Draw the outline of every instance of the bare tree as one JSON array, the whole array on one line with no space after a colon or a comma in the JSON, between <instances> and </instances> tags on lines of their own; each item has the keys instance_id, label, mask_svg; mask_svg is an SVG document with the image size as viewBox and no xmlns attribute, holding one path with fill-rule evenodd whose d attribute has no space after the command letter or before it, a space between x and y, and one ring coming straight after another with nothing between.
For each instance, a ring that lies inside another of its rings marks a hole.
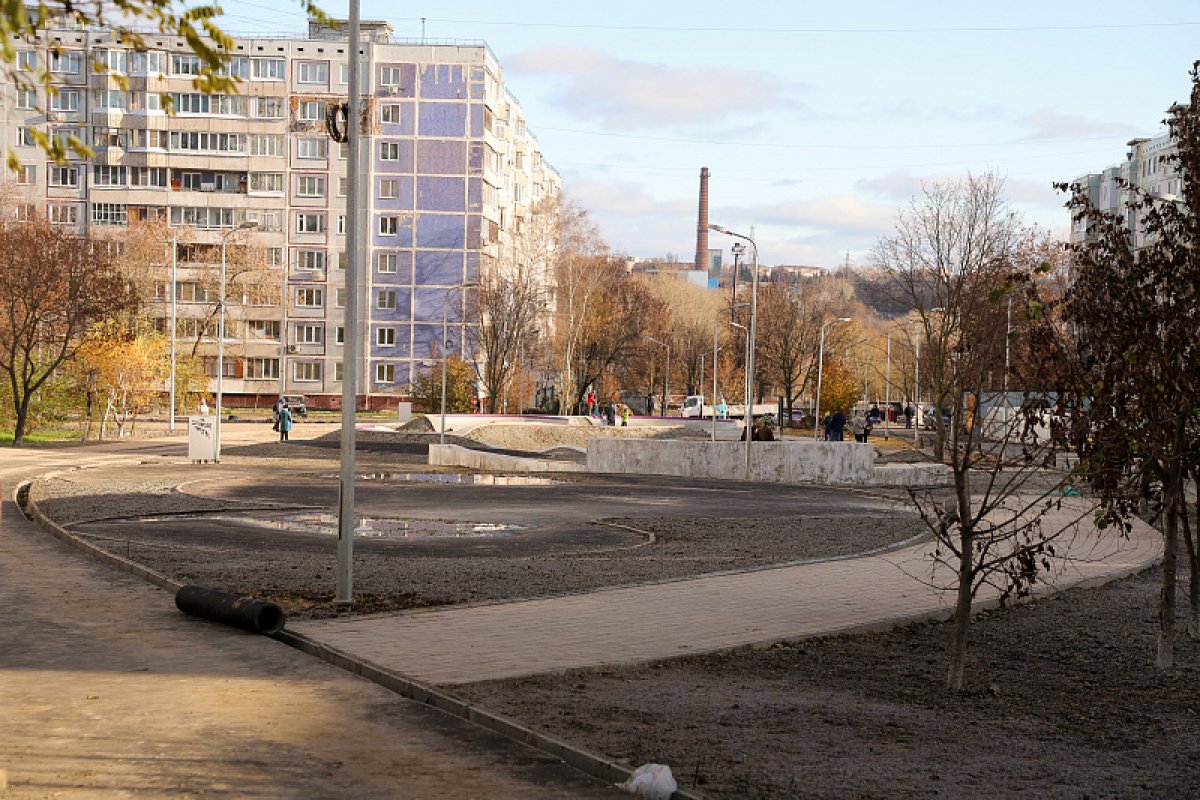
<instances>
[{"instance_id":1,"label":"bare tree","mask_svg":"<svg viewBox=\"0 0 1200 800\"><path fill-rule=\"evenodd\" d=\"M90 327L108 318L130 312L137 307L137 295L117 265L109 244L71 234L43 220L16 222L6 218L0 222L0 371L6 378L15 413L14 447L23 444L31 402L39 389L66 362L72 358Z\"/></svg>"},{"instance_id":2,"label":"bare tree","mask_svg":"<svg viewBox=\"0 0 1200 800\"><path fill-rule=\"evenodd\" d=\"M1040 521L1048 507L1044 486L1030 498L1020 491L1050 457L1054 443L1040 431L1048 385L1027 386L1014 414L993 415L985 427L985 385L1003 359L1006 329L1004 322L1008 293L1029 284L1041 266L1028 259L1029 233L1003 199L1003 181L991 174L924 186L924 194L901 213L893 236L881 240L872 257L882 276L882 290L898 297L913 310L919 329L922 379L927 381L937 409L950 410L949 424L936 412L936 456L948 463L953 480L952 496L945 500L933 492L911 491L912 498L939 543L934 559L953 570L956 600L947 674L947 687L958 690L963 684L972 602L983 585L995 585L1004 599L1025 594L1048 564L1056 531L1043 530ZM1033 294L1013 295L1029 326L1046 322L1038 310L1044 307ZM1054 371L1046 370L1029 379L1040 382ZM987 432L991 441L984 447L980 437Z\"/></svg>"}]
</instances>

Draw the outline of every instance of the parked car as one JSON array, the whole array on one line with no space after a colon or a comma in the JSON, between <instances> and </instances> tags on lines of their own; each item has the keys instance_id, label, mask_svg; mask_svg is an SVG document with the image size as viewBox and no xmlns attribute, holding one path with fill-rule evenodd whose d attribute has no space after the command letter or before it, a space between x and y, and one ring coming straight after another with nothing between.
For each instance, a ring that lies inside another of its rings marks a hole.
<instances>
[{"instance_id":1,"label":"parked car","mask_svg":"<svg viewBox=\"0 0 1200 800\"><path fill-rule=\"evenodd\" d=\"M285 403L294 417L307 417L308 410L307 409L306 399L304 395L283 395L282 398Z\"/></svg>"},{"instance_id":2,"label":"parked car","mask_svg":"<svg viewBox=\"0 0 1200 800\"><path fill-rule=\"evenodd\" d=\"M922 418L922 427L926 430L935 430L936 424L934 415L936 410L931 407L924 410ZM942 409L941 413L943 426L946 430L951 427L953 419L953 415L950 409Z\"/></svg>"}]
</instances>

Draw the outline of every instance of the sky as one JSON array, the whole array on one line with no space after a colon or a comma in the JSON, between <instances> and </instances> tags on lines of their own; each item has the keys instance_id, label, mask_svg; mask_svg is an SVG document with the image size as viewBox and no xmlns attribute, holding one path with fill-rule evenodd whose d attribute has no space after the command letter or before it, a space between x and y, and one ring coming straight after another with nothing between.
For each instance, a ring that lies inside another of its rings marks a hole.
<instances>
[{"instance_id":1,"label":"sky","mask_svg":"<svg viewBox=\"0 0 1200 800\"><path fill-rule=\"evenodd\" d=\"M589 210L612 249L630 256L694 258L700 167L710 168L710 221L755 238L762 264L861 265L926 183L993 171L1005 178L1007 197L1026 220L1065 235L1068 222L1063 199L1050 185L1121 162L1130 137L1159 135L1167 107L1188 97L1191 63L1200 57L1200 7L1193 2L1128 2L1057 0L969 3L938 0L840 3L743 2L485 2L361 0L361 18L389 20L397 37L485 41L498 58L509 90L517 97L547 159L562 175L564 195ZM225 28L238 33L304 33L305 17L296 0L239 0L225 4ZM348 14L348 0L326 0L321 7L337 18ZM714 233L709 246L726 250L734 240Z\"/></svg>"}]
</instances>

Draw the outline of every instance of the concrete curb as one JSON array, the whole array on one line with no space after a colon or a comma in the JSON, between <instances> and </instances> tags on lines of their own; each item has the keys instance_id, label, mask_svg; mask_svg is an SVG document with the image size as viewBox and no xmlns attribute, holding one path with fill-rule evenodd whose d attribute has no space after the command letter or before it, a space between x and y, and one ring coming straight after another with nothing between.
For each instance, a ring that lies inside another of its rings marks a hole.
<instances>
[{"instance_id":1,"label":"concrete curb","mask_svg":"<svg viewBox=\"0 0 1200 800\"><path fill-rule=\"evenodd\" d=\"M443 445L430 443L428 461L431 466L455 466L484 471L517 472L586 472L587 468L583 465L573 462L522 457L486 452L450 444Z\"/></svg>"}]
</instances>

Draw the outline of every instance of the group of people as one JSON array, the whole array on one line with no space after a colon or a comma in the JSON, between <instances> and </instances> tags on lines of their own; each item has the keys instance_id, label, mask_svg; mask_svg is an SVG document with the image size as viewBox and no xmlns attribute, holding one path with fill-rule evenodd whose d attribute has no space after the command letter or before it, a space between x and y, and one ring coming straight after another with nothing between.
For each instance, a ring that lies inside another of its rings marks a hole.
<instances>
[{"instance_id":1,"label":"group of people","mask_svg":"<svg viewBox=\"0 0 1200 800\"><path fill-rule=\"evenodd\" d=\"M622 404L619 408L615 400L611 400L602 407L597 401L595 390L589 390L586 395L587 411L588 415L593 417L602 418L608 425L613 426L617 425L617 420L619 415L621 426L628 426L631 412L627 405Z\"/></svg>"},{"instance_id":2,"label":"group of people","mask_svg":"<svg viewBox=\"0 0 1200 800\"><path fill-rule=\"evenodd\" d=\"M873 415L869 415L861 410L855 411L853 417L848 419L843 410L839 408L831 413L827 411L822 420L824 432L824 439L828 441L844 441L844 436L848 424L856 442L867 443L876 419Z\"/></svg>"}]
</instances>

